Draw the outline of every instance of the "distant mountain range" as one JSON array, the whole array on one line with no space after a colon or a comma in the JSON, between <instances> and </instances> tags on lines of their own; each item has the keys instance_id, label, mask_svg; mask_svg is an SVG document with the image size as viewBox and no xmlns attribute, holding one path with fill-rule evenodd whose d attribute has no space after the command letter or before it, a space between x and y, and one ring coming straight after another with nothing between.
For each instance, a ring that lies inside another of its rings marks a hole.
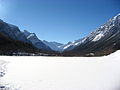
<instances>
[{"instance_id":1,"label":"distant mountain range","mask_svg":"<svg viewBox=\"0 0 120 90\"><path fill-rule=\"evenodd\" d=\"M52 51L52 54L60 56L100 56L107 55L119 49L120 49L120 14L117 15L109 20L95 31L91 33L87 36L81 39L76 40L73 42L69 42L66 44L64 44L56 42L49 42L45 40L40 40L35 33L32 33L26 30L22 31L20 31L20 30L17 26L9 24L1 20L0 21L0 54L2 54L6 52L9 53L9 52L12 53L24 52L28 53L32 52L33 53L43 53L43 52L48 54L49 53L50 55ZM5 48L5 47L9 48L8 51ZM5 49L5 51L3 50Z\"/></svg>"},{"instance_id":2,"label":"distant mountain range","mask_svg":"<svg viewBox=\"0 0 120 90\"><path fill-rule=\"evenodd\" d=\"M43 40L43 43L50 47L52 50L62 52L63 51L62 46L64 46L64 44L56 42L49 42L45 40Z\"/></svg>"},{"instance_id":3,"label":"distant mountain range","mask_svg":"<svg viewBox=\"0 0 120 90\"><path fill-rule=\"evenodd\" d=\"M47 50L51 51L51 49L48 45L44 44L40 39L39 40L35 33L31 33L25 30L23 31L25 32L23 32L26 37L35 47L40 49Z\"/></svg>"}]
</instances>

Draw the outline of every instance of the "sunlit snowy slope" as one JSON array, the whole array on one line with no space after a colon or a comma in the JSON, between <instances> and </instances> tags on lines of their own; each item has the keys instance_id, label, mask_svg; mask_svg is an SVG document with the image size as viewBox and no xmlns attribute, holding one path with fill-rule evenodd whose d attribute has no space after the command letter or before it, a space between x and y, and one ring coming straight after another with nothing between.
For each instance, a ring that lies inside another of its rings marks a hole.
<instances>
[{"instance_id":1,"label":"sunlit snowy slope","mask_svg":"<svg viewBox=\"0 0 120 90\"><path fill-rule=\"evenodd\" d=\"M118 51L108 56L102 57L57 57L2 57L1 55L0 59L5 61L10 62L7 66L7 71L6 75L2 78L0 78L1 79L0 82L4 82L5 84L9 84L17 88L19 88L19 90L120 90L120 51Z\"/></svg>"}]
</instances>

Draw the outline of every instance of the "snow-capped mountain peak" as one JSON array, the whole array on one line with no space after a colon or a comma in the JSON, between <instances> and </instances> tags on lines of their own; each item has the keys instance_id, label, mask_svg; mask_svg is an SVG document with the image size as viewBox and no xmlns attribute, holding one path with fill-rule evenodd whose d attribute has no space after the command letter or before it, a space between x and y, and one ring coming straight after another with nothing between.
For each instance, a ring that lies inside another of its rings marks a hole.
<instances>
[{"instance_id":1,"label":"snow-capped mountain peak","mask_svg":"<svg viewBox=\"0 0 120 90\"><path fill-rule=\"evenodd\" d=\"M106 23L101 26L95 31L91 33L87 36L82 39L77 40L68 44L66 44L66 45L63 49L67 50L71 50L78 46L82 45L80 44L85 44L89 42L89 43L92 42L90 43L94 42L95 43L101 41L99 40L103 40L108 37L112 37L118 34L119 31L120 33L120 12L119 14L112 18L107 21L107 23Z\"/></svg>"},{"instance_id":2,"label":"snow-capped mountain peak","mask_svg":"<svg viewBox=\"0 0 120 90\"><path fill-rule=\"evenodd\" d=\"M26 30L23 31L25 32L23 32L27 38L27 39L31 41L34 46L40 49L49 50L51 50L51 48L43 43L36 35L35 33L31 33Z\"/></svg>"}]
</instances>

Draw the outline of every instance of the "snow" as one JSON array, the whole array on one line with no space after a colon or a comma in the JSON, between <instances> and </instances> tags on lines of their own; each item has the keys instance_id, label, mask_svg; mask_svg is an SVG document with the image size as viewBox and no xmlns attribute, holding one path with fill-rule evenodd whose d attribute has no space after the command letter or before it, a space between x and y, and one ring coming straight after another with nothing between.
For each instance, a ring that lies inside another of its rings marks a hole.
<instances>
[{"instance_id":1,"label":"snow","mask_svg":"<svg viewBox=\"0 0 120 90\"><path fill-rule=\"evenodd\" d=\"M79 45L80 43L81 42L77 42L76 44L75 42L75 45Z\"/></svg>"},{"instance_id":2,"label":"snow","mask_svg":"<svg viewBox=\"0 0 120 90\"><path fill-rule=\"evenodd\" d=\"M96 36L92 41L96 42L97 41L101 39L104 35L103 33L100 33L97 35Z\"/></svg>"},{"instance_id":3,"label":"snow","mask_svg":"<svg viewBox=\"0 0 120 90\"><path fill-rule=\"evenodd\" d=\"M4 82L6 84L10 84L12 88L13 87L19 88L19 90L119 90L120 88L120 59L119 54L120 56L120 51L118 51L108 56L100 57L9 57L1 56L0 59L10 62L7 66L7 72L0 82Z\"/></svg>"},{"instance_id":4,"label":"snow","mask_svg":"<svg viewBox=\"0 0 120 90\"><path fill-rule=\"evenodd\" d=\"M62 49L64 50L69 48L70 47L74 48L79 45L85 42L87 38L83 38L83 39L76 40L65 45L64 46Z\"/></svg>"},{"instance_id":5,"label":"snow","mask_svg":"<svg viewBox=\"0 0 120 90\"><path fill-rule=\"evenodd\" d=\"M70 44L66 45L63 49L64 50L70 47L72 45Z\"/></svg>"},{"instance_id":6,"label":"snow","mask_svg":"<svg viewBox=\"0 0 120 90\"><path fill-rule=\"evenodd\" d=\"M35 36L36 35L32 33L26 38L28 39Z\"/></svg>"},{"instance_id":7,"label":"snow","mask_svg":"<svg viewBox=\"0 0 120 90\"><path fill-rule=\"evenodd\" d=\"M120 17L120 13L118 14L115 16L114 16L112 20L116 20L119 15Z\"/></svg>"},{"instance_id":8,"label":"snow","mask_svg":"<svg viewBox=\"0 0 120 90\"><path fill-rule=\"evenodd\" d=\"M100 28L102 28L100 29L104 28L104 26L103 24Z\"/></svg>"},{"instance_id":9,"label":"snow","mask_svg":"<svg viewBox=\"0 0 120 90\"><path fill-rule=\"evenodd\" d=\"M85 39L78 41L73 44L75 46L77 46L85 42L86 38Z\"/></svg>"},{"instance_id":10,"label":"snow","mask_svg":"<svg viewBox=\"0 0 120 90\"><path fill-rule=\"evenodd\" d=\"M120 15L119 13L118 15L109 20L109 21L100 27L95 31L90 33L88 36L84 37L83 41L82 39L80 40L76 40L73 42L69 44L65 45L64 49L67 49L71 46L72 49L77 46L81 44L87 42L91 42L89 41L94 42L99 41L101 38L105 36L111 32L111 30L110 32L111 28L116 26L116 22L117 24L118 22L118 26L116 27L119 27L120 18L119 14ZM117 22L116 21L117 19Z\"/></svg>"},{"instance_id":11,"label":"snow","mask_svg":"<svg viewBox=\"0 0 120 90\"><path fill-rule=\"evenodd\" d=\"M115 16L115 18L114 16L112 20L117 20L115 19L119 16Z\"/></svg>"},{"instance_id":12,"label":"snow","mask_svg":"<svg viewBox=\"0 0 120 90\"><path fill-rule=\"evenodd\" d=\"M6 69L6 66L7 62L0 60L0 77L3 77L5 73Z\"/></svg>"}]
</instances>

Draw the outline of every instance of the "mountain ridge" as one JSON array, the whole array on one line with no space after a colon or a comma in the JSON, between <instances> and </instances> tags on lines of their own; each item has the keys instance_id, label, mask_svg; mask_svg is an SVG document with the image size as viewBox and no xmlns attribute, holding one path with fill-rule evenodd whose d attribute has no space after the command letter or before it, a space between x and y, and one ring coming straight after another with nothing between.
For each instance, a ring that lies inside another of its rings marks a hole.
<instances>
[{"instance_id":1,"label":"mountain ridge","mask_svg":"<svg viewBox=\"0 0 120 90\"><path fill-rule=\"evenodd\" d=\"M0 20L0 32L3 33L8 36L15 40L19 40L25 42L30 43L30 42L26 37L20 30L17 26L10 24L7 23L2 20Z\"/></svg>"},{"instance_id":2,"label":"mountain ridge","mask_svg":"<svg viewBox=\"0 0 120 90\"><path fill-rule=\"evenodd\" d=\"M31 44L36 48L49 51L57 52L56 54L60 55L61 56L100 56L107 55L119 49L120 49L120 13L115 16L107 21L106 23L102 25L94 31L92 32L88 35L80 39L76 40L72 42L68 42L67 44L64 44L56 42L49 42L45 40L40 40L35 33L32 33L26 30L25 30L22 32L17 26L10 24L7 23L1 20L0 21L0 33L2 33L7 36L15 40L22 41L22 42Z\"/></svg>"},{"instance_id":3,"label":"mountain ridge","mask_svg":"<svg viewBox=\"0 0 120 90\"><path fill-rule=\"evenodd\" d=\"M116 21L116 20L120 15L120 13L118 14L112 18L107 21L108 22L104 24L102 25L94 31L89 34L86 36L78 40L76 40L70 43L69 46L75 45L76 43L76 46L84 42L86 42L86 38L87 40L88 36L90 41L92 39L94 40L92 41L97 41L104 36L103 35L102 33L100 34L102 35L97 35L98 36L94 37L95 35L93 35L96 31L102 28L108 28L104 26L106 25L105 24L107 24L108 27L111 23L111 21L115 21ZM107 32L105 29L103 32L102 30L103 33ZM120 25L117 26L120 27ZM115 23L117 22L113 22ZM110 25L110 27L111 27L111 26ZM92 36L91 37L91 35L92 35ZM70 44L71 44L72 45L70 45ZM94 38L94 39L93 39L93 38Z\"/></svg>"},{"instance_id":4,"label":"mountain ridge","mask_svg":"<svg viewBox=\"0 0 120 90\"><path fill-rule=\"evenodd\" d=\"M86 55L90 54L91 53L95 54L98 53L97 55L99 56L100 54L101 56L103 52L104 54L102 55L107 54L106 55L110 53L115 51L116 49L116 47L119 48L119 46L116 46L118 44L119 44L120 36L119 38L120 34L120 14L119 14L114 17L108 20L107 23L104 24L95 31L91 33L90 34L79 41L80 44L75 46L73 49L73 46L68 47L64 52L65 53L75 53L77 56L77 54L81 55L80 54L85 56ZM81 43L82 40L85 41ZM115 43L118 43L116 45L115 44ZM101 51L101 54L100 53Z\"/></svg>"},{"instance_id":5,"label":"mountain ridge","mask_svg":"<svg viewBox=\"0 0 120 90\"><path fill-rule=\"evenodd\" d=\"M35 33L31 33L26 30L23 31L23 32L25 36L26 36L28 40L32 42L33 45L37 48L47 50L52 51L50 47L45 44L37 37Z\"/></svg>"}]
</instances>

